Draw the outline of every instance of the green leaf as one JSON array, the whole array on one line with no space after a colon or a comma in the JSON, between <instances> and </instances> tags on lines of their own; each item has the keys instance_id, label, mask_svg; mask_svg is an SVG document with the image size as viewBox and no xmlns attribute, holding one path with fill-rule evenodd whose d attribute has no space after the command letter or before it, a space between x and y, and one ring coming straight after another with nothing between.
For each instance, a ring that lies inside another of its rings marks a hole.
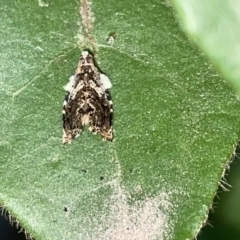
<instances>
[{"instance_id":1,"label":"green leaf","mask_svg":"<svg viewBox=\"0 0 240 240\"><path fill-rule=\"evenodd\" d=\"M211 59L223 75L234 87L240 93L240 83L239 79L240 73L239 67L240 63L240 54L239 41L240 31L239 26L240 22L239 13L239 1L226 1L216 0L212 1L204 0L173 0L173 3L175 3L176 9L184 25L184 27L189 35L202 49Z\"/></svg>"},{"instance_id":2,"label":"green leaf","mask_svg":"<svg viewBox=\"0 0 240 240\"><path fill-rule=\"evenodd\" d=\"M237 140L239 112L240 108L234 95L201 52L190 43L180 29L173 15L172 8L162 2L152 0L124 1L99 0L85 6L85 22L81 26L78 2L52 0L48 5L35 1L27 3L21 0L11 1L5 0L0 3L1 36L0 49L1 65L0 92L1 103L0 180L0 202L33 237L41 239L192 239L198 232L206 218L225 166L230 157ZM102 71L110 77L113 85L112 94L114 106L114 142L102 142L100 136L94 136L87 130L70 145L65 146L61 145L61 112L64 93L62 87L75 69L82 49L76 47L77 42L94 50L96 59ZM113 36L113 43L108 41L109 35Z\"/></svg>"}]
</instances>

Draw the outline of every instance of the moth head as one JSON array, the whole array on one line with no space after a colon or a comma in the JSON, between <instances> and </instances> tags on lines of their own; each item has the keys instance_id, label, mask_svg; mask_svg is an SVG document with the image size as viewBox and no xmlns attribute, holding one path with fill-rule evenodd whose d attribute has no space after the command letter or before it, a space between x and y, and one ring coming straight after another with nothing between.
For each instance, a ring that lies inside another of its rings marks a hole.
<instances>
[{"instance_id":1,"label":"moth head","mask_svg":"<svg viewBox=\"0 0 240 240\"><path fill-rule=\"evenodd\" d=\"M89 52L87 51L83 51L81 55L82 55L83 58L86 58L89 54Z\"/></svg>"}]
</instances>

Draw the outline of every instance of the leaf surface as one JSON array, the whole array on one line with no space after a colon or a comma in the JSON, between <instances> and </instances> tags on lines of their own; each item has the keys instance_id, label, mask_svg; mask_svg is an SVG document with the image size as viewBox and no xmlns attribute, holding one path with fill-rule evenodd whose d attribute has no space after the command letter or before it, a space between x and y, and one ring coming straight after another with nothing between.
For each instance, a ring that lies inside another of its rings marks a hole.
<instances>
[{"instance_id":1,"label":"leaf surface","mask_svg":"<svg viewBox=\"0 0 240 240\"><path fill-rule=\"evenodd\" d=\"M48 7L43 7L35 2L27 3L21 0L13 1L4 0L0 2L2 28L0 30L2 37L0 44L1 69L0 90L2 116L0 120L2 137L0 143L0 202L21 224L29 233L37 239L190 239L195 236L206 217L226 163L229 159L237 139L239 111L239 106L234 95L201 52L191 44L180 29L174 17L171 7L158 1L95 1L89 6L90 18L94 20L91 32L96 50L96 60L102 71L110 77L113 85L112 94L114 110L114 142L102 142L100 136L96 136L85 130L71 145L61 145L61 112L64 95L63 86L76 67L81 50L76 45L79 38L84 37L83 26L79 29L78 2L60 1L50 1ZM114 31L115 37L114 42L109 44L106 40Z\"/></svg>"}]
</instances>

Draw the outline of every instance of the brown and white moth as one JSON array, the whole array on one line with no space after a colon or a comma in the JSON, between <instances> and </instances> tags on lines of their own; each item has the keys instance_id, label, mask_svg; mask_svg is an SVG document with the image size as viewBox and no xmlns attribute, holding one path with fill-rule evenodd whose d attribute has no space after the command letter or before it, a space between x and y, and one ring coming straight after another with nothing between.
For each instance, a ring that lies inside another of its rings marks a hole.
<instances>
[{"instance_id":1,"label":"brown and white moth","mask_svg":"<svg viewBox=\"0 0 240 240\"><path fill-rule=\"evenodd\" d=\"M62 120L63 118L63 143L71 143L71 140L79 136L84 126L88 125L90 130L95 134L99 133L102 137L103 140L112 140L113 136L112 131L112 103L109 90L112 86L108 77L100 72L94 63L93 56L87 51L83 51L80 58L75 74L69 78L69 81L64 88L67 92L63 105Z\"/></svg>"}]
</instances>

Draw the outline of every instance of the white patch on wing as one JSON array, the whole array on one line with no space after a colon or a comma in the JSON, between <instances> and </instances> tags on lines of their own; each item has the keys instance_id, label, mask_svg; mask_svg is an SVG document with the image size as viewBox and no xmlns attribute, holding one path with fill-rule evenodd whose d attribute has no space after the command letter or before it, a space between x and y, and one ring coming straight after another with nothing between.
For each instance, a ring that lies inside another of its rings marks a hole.
<instances>
[{"instance_id":1,"label":"white patch on wing","mask_svg":"<svg viewBox=\"0 0 240 240\"><path fill-rule=\"evenodd\" d=\"M75 82L75 77L73 74L69 79L69 81L64 87L65 90L71 93L73 91L73 87Z\"/></svg>"},{"instance_id":2,"label":"white patch on wing","mask_svg":"<svg viewBox=\"0 0 240 240\"><path fill-rule=\"evenodd\" d=\"M110 79L105 75L100 73L100 80L102 84L102 86L103 86L105 90L112 88L112 85Z\"/></svg>"}]
</instances>

